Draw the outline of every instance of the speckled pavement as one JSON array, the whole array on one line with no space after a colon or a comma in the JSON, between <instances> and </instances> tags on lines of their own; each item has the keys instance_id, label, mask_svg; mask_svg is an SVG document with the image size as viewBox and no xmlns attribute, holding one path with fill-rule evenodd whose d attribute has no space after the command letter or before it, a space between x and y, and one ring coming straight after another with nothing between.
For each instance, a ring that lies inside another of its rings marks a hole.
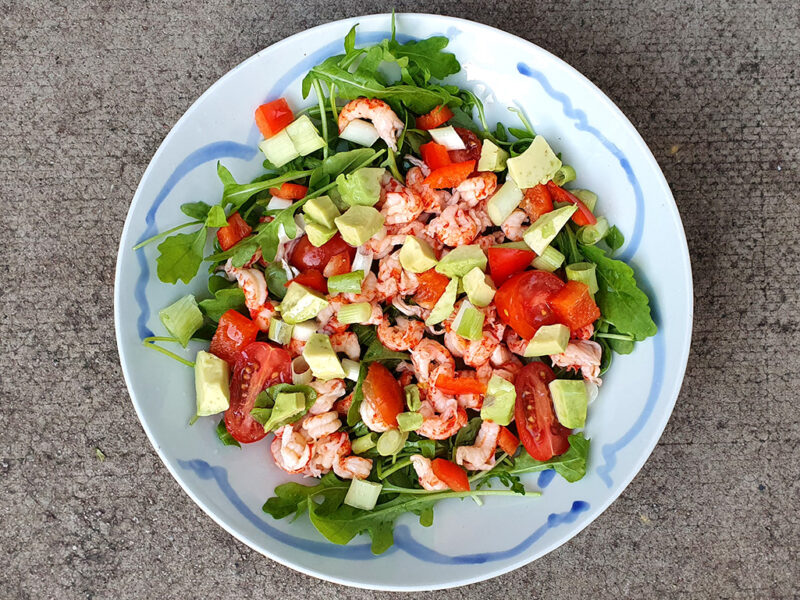
<instances>
[{"instance_id":1,"label":"speckled pavement","mask_svg":"<svg viewBox=\"0 0 800 600\"><path fill-rule=\"evenodd\" d=\"M446 592L419 594L419 598L771 598L797 598L800 593L800 483L800 358L800 215L797 193L800 102L800 10L795 2L580 1L379 3L333 2L84 2L0 0L0 275L0 562L0 599L144 598L382 598L396 595L343 588L296 573L253 552L216 525L184 494L157 458L134 414L119 368L112 321L113 276L119 235L136 185L157 146L192 101L227 70L265 46L316 24L366 12L422 10L472 18L527 38L565 59L607 92L638 128L665 172L682 215L693 261L696 296L694 341L684 386L670 423L646 466L619 499L578 537L529 566L494 580Z\"/></svg>"}]
</instances>

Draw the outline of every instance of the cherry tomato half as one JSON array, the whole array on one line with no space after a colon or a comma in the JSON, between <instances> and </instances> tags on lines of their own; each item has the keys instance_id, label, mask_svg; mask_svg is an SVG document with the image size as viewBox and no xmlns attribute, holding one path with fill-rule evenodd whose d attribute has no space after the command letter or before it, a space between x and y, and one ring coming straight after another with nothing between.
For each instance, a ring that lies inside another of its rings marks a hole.
<instances>
[{"instance_id":1,"label":"cherry tomato half","mask_svg":"<svg viewBox=\"0 0 800 600\"><path fill-rule=\"evenodd\" d=\"M560 424L556 419L548 384L556 378L549 366L539 362L532 362L525 366L517 375L515 382L516 391L515 420L521 442L532 458L542 461L548 460L554 456L562 454L569 449L568 435L572 432Z\"/></svg>"},{"instance_id":2,"label":"cherry tomato half","mask_svg":"<svg viewBox=\"0 0 800 600\"><path fill-rule=\"evenodd\" d=\"M565 284L556 276L545 271L531 270L514 275L499 288L495 296L495 301L500 319L505 323L513 328L516 333L524 339L530 340L540 326L555 324L558 320L548 301L551 296L563 288Z\"/></svg>"},{"instance_id":3,"label":"cherry tomato half","mask_svg":"<svg viewBox=\"0 0 800 600\"><path fill-rule=\"evenodd\" d=\"M302 272L313 269L323 272L329 261L332 257L343 252L347 253L351 261L355 257L356 249L351 246L344 241L340 234L336 233L328 242L316 248L309 240L307 235L302 236L294 247L289 258L289 263Z\"/></svg>"}]
</instances>

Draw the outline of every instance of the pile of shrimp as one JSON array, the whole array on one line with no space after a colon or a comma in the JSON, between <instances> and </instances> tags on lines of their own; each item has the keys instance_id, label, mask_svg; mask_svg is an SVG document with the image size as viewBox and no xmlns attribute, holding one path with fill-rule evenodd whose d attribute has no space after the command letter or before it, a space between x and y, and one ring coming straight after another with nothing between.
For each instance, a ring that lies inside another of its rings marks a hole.
<instances>
[{"instance_id":1,"label":"pile of shrimp","mask_svg":"<svg viewBox=\"0 0 800 600\"><path fill-rule=\"evenodd\" d=\"M377 272L369 272L363 281L360 293L346 293L328 297L329 305L317 316L318 332L329 335L333 350L357 361L362 351L357 336L335 318L342 305L367 302L373 307L366 324L375 325L378 339L389 350L410 353L411 361L397 366L398 378L403 386L415 380L420 390L422 423L415 433L428 439L443 440L455 435L468 421L466 410L480 410L484 398L479 394L449 395L435 386L439 375L476 378L484 384L494 375L513 383L527 342L499 320L494 304L480 309L485 315L481 340L467 340L456 333L452 323L461 303L457 303L450 317L437 327L426 327L424 321L431 312L412 301L420 285L418 275L402 268L398 253L408 234L426 240L440 259L457 246L475 244L485 249L508 240L518 241L531 219L523 203L497 231L487 213L487 203L499 186L494 172L475 172L454 189L434 189L423 182L431 172L425 163L413 156L403 157L411 166L401 182L387 172L382 179L380 198L376 206L385 219L384 228L359 249L377 261ZM352 455L349 438L341 429L340 413L346 413L350 402L341 379L313 383L319 394L315 405L300 421L277 430L271 448L276 464L288 473L319 476L332 470L342 478L367 478L373 461ZM338 125L340 132L355 119L370 120L386 144L395 151L404 124L382 100L361 98L348 103L340 112ZM258 268L235 268L229 263L224 270L243 290L249 312L262 330L267 331L275 308L267 299L267 288L263 273ZM590 381L599 384L600 346L587 339L592 335L591 326L560 355L551 356L554 365L579 370ZM470 470L489 470L494 464L500 426L484 421L473 445L458 448L455 462ZM429 460L419 454L410 458L422 487L431 491L447 488L433 473ZM385 432L395 426L385 422L370 398L364 398L359 410L362 421L373 432ZM302 353L305 342L293 339L286 347L294 358ZM391 304L403 315L390 322L383 309ZM425 335L443 336L443 345ZM456 358L467 368L457 369ZM289 252L281 247L279 257Z\"/></svg>"}]
</instances>

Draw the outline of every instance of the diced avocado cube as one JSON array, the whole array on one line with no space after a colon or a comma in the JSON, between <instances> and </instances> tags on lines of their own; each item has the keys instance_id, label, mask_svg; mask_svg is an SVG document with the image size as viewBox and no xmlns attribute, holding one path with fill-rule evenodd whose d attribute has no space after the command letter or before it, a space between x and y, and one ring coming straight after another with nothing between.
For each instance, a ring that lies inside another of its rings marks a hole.
<instances>
[{"instance_id":1,"label":"diced avocado cube","mask_svg":"<svg viewBox=\"0 0 800 600\"><path fill-rule=\"evenodd\" d=\"M464 290L467 294L468 299L474 306L481 307L489 306L496 292L496 288L491 278L477 267L473 267L462 279Z\"/></svg>"},{"instance_id":2,"label":"diced avocado cube","mask_svg":"<svg viewBox=\"0 0 800 600\"><path fill-rule=\"evenodd\" d=\"M285 130L295 147L300 156L305 156L325 146L325 141L319 134L307 115L302 115L286 127Z\"/></svg>"},{"instance_id":3,"label":"diced avocado cube","mask_svg":"<svg viewBox=\"0 0 800 600\"><path fill-rule=\"evenodd\" d=\"M540 217L524 232L523 239L528 246L537 253L541 255L563 227L577 210L576 205L570 205L555 210L545 214Z\"/></svg>"},{"instance_id":4,"label":"diced avocado cube","mask_svg":"<svg viewBox=\"0 0 800 600\"><path fill-rule=\"evenodd\" d=\"M316 247L320 247L330 240L335 235L337 231L336 227L329 227L315 221L307 221L305 225L305 231L311 244Z\"/></svg>"},{"instance_id":5,"label":"diced avocado cube","mask_svg":"<svg viewBox=\"0 0 800 600\"><path fill-rule=\"evenodd\" d=\"M422 273L434 267L438 262L433 249L425 240L409 235L407 235L399 254L399 259L403 268L414 273Z\"/></svg>"},{"instance_id":6,"label":"diced avocado cube","mask_svg":"<svg viewBox=\"0 0 800 600\"><path fill-rule=\"evenodd\" d=\"M346 376L340 361L333 349L330 340L327 335L314 333L306 343L302 354L310 368L314 377L324 380L339 378L342 379Z\"/></svg>"},{"instance_id":7,"label":"diced avocado cube","mask_svg":"<svg viewBox=\"0 0 800 600\"><path fill-rule=\"evenodd\" d=\"M523 190L540 184L544 184L551 180L562 164L543 136L537 135L527 150L522 154L507 160L509 175L515 182L519 188Z\"/></svg>"},{"instance_id":8,"label":"diced avocado cube","mask_svg":"<svg viewBox=\"0 0 800 600\"><path fill-rule=\"evenodd\" d=\"M382 490L382 484L362 479L354 479L351 482L350 486L344 500L344 504L359 509L369 511L373 510L376 504Z\"/></svg>"},{"instance_id":9,"label":"diced avocado cube","mask_svg":"<svg viewBox=\"0 0 800 600\"><path fill-rule=\"evenodd\" d=\"M425 322L426 325L435 325L447 319L453 312L458 290L458 279L451 279L447 285L444 292L434 306Z\"/></svg>"},{"instance_id":10,"label":"diced avocado cube","mask_svg":"<svg viewBox=\"0 0 800 600\"><path fill-rule=\"evenodd\" d=\"M571 429L584 427L586 420L588 401L588 394L584 380L569 380L557 379L550 382L549 387L557 419L563 426Z\"/></svg>"},{"instance_id":11,"label":"diced avocado cube","mask_svg":"<svg viewBox=\"0 0 800 600\"><path fill-rule=\"evenodd\" d=\"M575 196L583 202L591 212L594 212L597 203L598 197L595 193L589 190L583 189L570 189L569 191Z\"/></svg>"},{"instance_id":12,"label":"diced avocado cube","mask_svg":"<svg viewBox=\"0 0 800 600\"><path fill-rule=\"evenodd\" d=\"M228 410L230 395L229 384L230 372L228 363L212 354L201 350L197 355L195 363L196 411L197 416L209 416Z\"/></svg>"},{"instance_id":13,"label":"diced avocado cube","mask_svg":"<svg viewBox=\"0 0 800 600\"><path fill-rule=\"evenodd\" d=\"M486 207L487 213L494 224L498 226L502 225L511 214L519 205L523 198L523 193L512 179L508 179L500 188L488 201Z\"/></svg>"},{"instance_id":14,"label":"diced avocado cube","mask_svg":"<svg viewBox=\"0 0 800 600\"><path fill-rule=\"evenodd\" d=\"M536 357L563 353L566 349L570 336L570 328L561 324L540 326L528 344L524 352L524 357Z\"/></svg>"},{"instance_id":15,"label":"diced avocado cube","mask_svg":"<svg viewBox=\"0 0 800 600\"><path fill-rule=\"evenodd\" d=\"M302 416L306 410L306 399L304 394L300 392L293 392L291 393L278 393L275 397L275 403L269 418L264 425L265 431L270 431L278 428L284 424L292 422L297 417Z\"/></svg>"},{"instance_id":16,"label":"diced avocado cube","mask_svg":"<svg viewBox=\"0 0 800 600\"><path fill-rule=\"evenodd\" d=\"M261 142L259 147L267 159L276 167L280 167L300 156L286 130L285 128L277 134Z\"/></svg>"},{"instance_id":17,"label":"diced avocado cube","mask_svg":"<svg viewBox=\"0 0 800 600\"><path fill-rule=\"evenodd\" d=\"M303 211L307 217L306 221L312 221L320 224L330 229L335 227L334 220L336 217L340 216L340 212L330 197L326 195L322 195L308 200L303 207Z\"/></svg>"},{"instance_id":18,"label":"diced avocado cube","mask_svg":"<svg viewBox=\"0 0 800 600\"><path fill-rule=\"evenodd\" d=\"M422 426L423 422L423 416L418 412L404 412L397 415L398 429L403 432L407 432L414 431Z\"/></svg>"},{"instance_id":19,"label":"diced avocado cube","mask_svg":"<svg viewBox=\"0 0 800 600\"><path fill-rule=\"evenodd\" d=\"M319 293L300 284L292 282L289 286L285 296L280 305L281 316L284 322L291 324L297 324L315 317L328 305L328 301Z\"/></svg>"},{"instance_id":20,"label":"diced avocado cube","mask_svg":"<svg viewBox=\"0 0 800 600\"><path fill-rule=\"evenodd\" d=\"M351 206L361 205L364 206L372 206L377 203L380 198L381 182L386 169L373 167L363 167L348 175L340 174L336 180L338 190L344 202Z\"/></svg>"},{"instance_id":21,"label":"diced avocado cube","mask_svg":"<svg viewBox=\"0 0 800 600\"><path fill-rule=\"evenodd\" d=\"M435 267L436 271L449 277L462 277L475 267L485 270L487 263L487 258L483 250L477 245L465 245L456 247L449 253L441 259Z\"/></svg>"},{"instance_id":22,"label":"diced avocado cube","mask_svg":"<svg viewBox=\"0 0 800 600\"><path fill-rule=\"evenodd\" d=\"M361 246L366 242L374 235L380 231L384 223L384 217L379 211L370 206L358 205L353 205L342 215L334 219L336 225L344 240L349 244L353 246Z\"/></svg>"},{"instance_id":23,"label":"diced avocado cube","mask_svg":"<svg viewBox=\"0 0 800 600\"><path fill-rule=\"evenodd\" d=\"M480 414L482 419L504 426L510 424L513 417L516 399L516 392L514 384L496 375L492 375L488 383L486 392Z\"/></svg>"},{"instance_id":24,"label":"diced avocado cube","mask_svg":"<svg viewBox=\"0 0 800 600\"><path fill-rule=\"evenodd\" d=\"M506 167L506 162L509 156L507 152L496 145L489 139L483 141L480 158L477 167L477 171L489 171L498 172L503 171Z\"/></svg>"}]
</instances>

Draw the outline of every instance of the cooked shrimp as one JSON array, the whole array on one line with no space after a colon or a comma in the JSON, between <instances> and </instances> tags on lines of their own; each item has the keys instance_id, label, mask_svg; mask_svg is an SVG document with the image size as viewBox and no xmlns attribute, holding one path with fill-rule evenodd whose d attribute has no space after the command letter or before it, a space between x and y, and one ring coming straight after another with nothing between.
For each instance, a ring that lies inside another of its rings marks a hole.
<instances>
[{"instance_id":1,"label":"cooked shrimp","mask_svg":"<svg viewBox=\"0 0 800 600\"><path fill-rule=\"evenodd\" d=\"M409 154L403 155L403 159L412 165L419 168L422 174L423 178L430 174L431 171L427 164L421 159Z\"/></svg>"},{"instance_id":2,"label":"cooked shrimp","mask_svg":"<svg viewBox=\"0 0 800 600\"><path fill-rule=\"evenodd\" d=\"M455 369L455 365L453 357L446 348L437 342L431 339L425 338L415 347L410 350L412 362L418 381L422 383L428 383L432 374L435 369L439 369L443 372L453 373Z\"/></svg>"},{"instance_id":3,"label":"cooked shrimp","mask_svg":"<svg viewBox=\"0 0 800 600\"><path fill-rule=\"evenodd\" d=\"M386 225L392 225L407 224L414 221L423 211L425 205L422 197L410 188L397 183L395 179L390 177L388 186L382 187L382 194L384 197L380 210L381 214L384 214Z\"/></svg>"},{"instance_id":4,"label":"cooked shrimp","mask_svg":"<svg viewBox=\"0 0 800 600\"><path fill-rule=\"evenodd\" d=\"M379 99L359 98L351 101L342 108L338 118L338 126L340 134L350 122L356 119L365 119L371 121L381 138L393 152L397 150L396 142L404 127L404 123L397 116L387 103Z\"/></svg>"},{"instance_id":5,"label":"cooked shrimp","mask_svg":"<svg viewBox=\"0 0 800 600\"><path fill-rule=\"evenodd\" d=\"M337 460L351 453L351 447L348 435L344 431L327 435L322 437L314 443L312 455L304 471L304 475L319 477L329 472Z\"/></svg>"},{"instance_id":6,"label":"cooked shrimp","mask_svg":"<svg viewBox=\"0 0 800 600\"><path fill-rule=\"evenodd\" d=\"M308 384L317 392L317 397L314 403L309 410L309 414L314 415L325 413L331 410L336 400L343 396L346 390L343 379L331 379L326 381L320 380L314 380Z\"/></svg>"},{"instance_id":7,"label":"cooked shrimp","mask_svg":"<svg viewBox=\"0 0 800 600\"><path fill-rule=\"evenodd\" d=\"M426 490L435 491L449 489L447 485L434 474L431 464L431 460L421 455L418 454L410 456L411 462L418 477L420 485Z\"/></svg>"},{"instance_id":8,"label":"cooked shrimp","mask_svg":"<svg viewBox=\"0 0 800 600\"><path fill-rule=\"evenodd\" d=\"M416 290L419 284L418 278L415 274L405 270L402 266L399 260L399 251L380 260L379 265L377 290L382 297L387 300L397 295L406 296L413 294Z\"/></svg>"},{"instance_id":9,"label":"cooked shrimp","mask_svg":"<svg viewBox=\"0 0 800 600\"><path fill-rule=\"evenodd\" d=\"M496 334L484 328L482 339L469 342L464 352L463 359L464 363L474 368L479 367L489 361L493 353L501 342Z\"/></svg>"},{"instance_id":10,"label":"cooked shrimp","mask_svg":"<svg viewBox=\"0 0 800 600\"><path fill-rule=\"evenodd\" d=\"M307 415L302 421L302 428L306 435L315 440L335 432L341 427L341 422L338 415L334 410L316 415Z\"/></svg>"},{"instance_id":11,"label":"cooked shrimp","mask_svg":"<svg viewBox=\"0 0 800 600\"><path fill-rule=\"evenodd\" d=\"M464 467L469 470L478 470L485 471L494 467L495 463L495 453L500 426L495 423L488 421L484 421L481 426L473 446L461 446L456 449L456 463Z\"/></svg>"},{"instance_id":12,"label":"cooked shrimp","mask_svg":"<svg viewBox=\"0 0 800 600\"><path fill-rule=\"evenodd\" d=\"M464 409L458 406L457 400L453 397L440 393L434 393L431 399L422 400L419 412L423 417L423 424L417 429L416 433L429 439L440 440L446 439L453 435L467 423L467 415Z\"/></svg>"},{"instance_id":13,"label":"cooked shrimp","mask_svg":"<svg viewBox=\"0 0 800 600\"><path fill-rule=\"evenodd\" d=\"M333 469L336 475L344 479L364 479L369 476L372 468L372 460L358 456L350 456L340 458L333 463Z\"/></svg>"},{"instance_id":14,"label":"cooked shrimp","mask_svg":"<svg viewBox=\"0 0 800 600\"><path fill-rule=\"evenodd\" d=\"M392 299L392 305L400 312L407 316L414 316L424 321L430 314L431 310L417 305L408 305L399 295Z\"/></svg>"},{"instance_id":15,"label":"cooked shrimp","mask_svg":"<svg viewBox=\"0 0 800 600\"><path fill-rule=\"evenodd\" d=\"M349 331L331 334L329 337L334 352L346 354L349 359L355 361L359 359L361 351L360 343L359 342L356 333Z\"/></svg>"},{"instance_id":16,"label":"cooked shrimp","mask_svg":"<svg viewBox=\"0 0 800 600\"><path fill-rule=\"evenodd\" d=\"M579 329L572 333L572 338L582 340L589 340L594 333L594 325L590 323L590 324L583 327Z\"/></svg>"},{"instance_id":17,"label":"cooked shrimp","mask_svg":"<svg viewBox=\"0 0 800 600\"><path fill-rule=\"evenodd\" d=\"M346 417L349 411L350 407L352 403L353 394L351 393L345 397L335 402L333 408L341 417Z\"/></svg>"},{"instance_id":18,"label":"cooked shrimp","mask_svg":"<svg viewBox=\"0 0 800 600\"><path fill-rule=\"evenodd\" d=\"M292 339L287 346L284 346L290 354L292 358L302 355L306 342L301 340L296 339Z\"/></svg>"},{"instance_id":19,"label":"cooked shrimp","mask_svg":"<svg viewBox=\"0 0 800 600\"><path fill-rule=\"evenodd\" d=\"M504 335L504 341L507 347L511 352L523 357L529 341L520 337L514 330L508 327Z\"/></svg>"},{"instance_id":20,"label":"cooked shrimp","mask_svg":"<svg viewBox=\"0 0 800 600\"><path fill-rule=\"evenodd\" d=\"M409 350L421 342L423 338L425 329L424 323L420 321L407 319L403 317L396 317L396 326L391 326L386 319L377 327L377 336L383 345L390 350L401 352Z\"/></svg>"},{"instance_id":21,"label":"cooked shrimp","mask_svg":"<svg viewBox=\"0 0 800 600\"><path fill-rule=\"evenodd\" d=\"M274 306L268 301L267 292L267 284L263 273L260 269L242 268L234 267L230 258L223 269L229 278L236 280L245 297L245 305L249 309L251 316L257 323L262 331L268 331L270 319L274 313Z\"/></svg>"},{"instance_id":22,"label":"cooked shrimp","mask_svg":"<svg viewBox=\"0 0 800 600\"><path fill-rule=\"evenodd\" d=\"M419 166L410 168L406 175L406 185L411 189L423 200L424 212L429 213L440 214L444 208L451 200L451 194L444 190L436 190L423 182L428 173Z\"/></svg>"},{"instance_id":23,"label":"cooked shrimp","mask_svg":"<svg viewBox=\"0 0 800 600\"><path fill-rule=\"evenodd\" d=\"M501 243L505 242L505 234L501 231L497 231L492 233L478 237L474 241L485 253L488 249L488 248Z\"/></svg>"},{"instance_id":24,"label":"cooked shrimp","mask_svg":"<svg viewBox=\"0 0 800 600\"><path fill-rule=\"evenodd\" d=\"M587 380L598 385L602 385L602 381L599 376L602 353L602 347L596 342L588 340L569 341L564 353L549 356L554 366L570 369L576 371L580 369L582 376Z\"/></svg>"},{"instance_id":25,"label":"cooked shrimp","mask_svg":"<svg viewBox=\"0 0 800 600\"><path fill-rule=\"evenodd\" d=\"M470 244L480 232L480 223L466 210L457 205L452 205L445 208L440 215L430 221L426 228L426 233L447 246L453 247Z\"/></svg>"},{"instance_id":26,"label":"cooked shrimp","mask_svg":"<svg viewBox=\"0 0 800 600\"><path fill-rule=\"evenodd\" d=\"M487 199L494 194L497 188L497 176L491 172L481 172L476 175L468 178L458 185L456 189L460 196L460 202L469 207L474 207L481 201Z\"/></svg>"},{"instance_id":27,"label":"cooked shrimp","mask_svg":"<svg viewBox=\"0 0 800 600\"><path fill-rule=\"evenodd\" d=\"M525 221L529 221L528 216L523 210L518 209L513 211L501 226L502 231L507 238L513 241L519 241L523 239L523 234L526 228Z\"/></svg>"},{"instance_id":28,"label":"cooked shrimp","mask_svg":"<svg viewBox=\"0 0 800 600\"><path fill-rule=\"evenodd\" d=\"M336 316L343 303L336 301L329 301L328 305L320 311L316 318L320 326L319 329L321 333L333 334L345 332L350 325L340 323Z\"/></svg>"},{"instance_id":29,"label":"cooked shrimp","mask_svg":"<svg viewBox=\"0 0 800 600\"><path fill-rule=\"evenodd\" d=\"M365 395L359 408L359 412L363 422L371 431L378 432L384 432L396 427L384 421L371 398Z\"/></svg>"},{"instance_id":30,"label":"cooked shrimp","mask_svg":"<svg viewBox=\"0 0 800 600\"><path fill-rule=\"evenodd\" d=\"M270 447L274 459L277 466L288 473L293 474L301 473L311 459L313 443L305 436L301 432L295 431L292 425L287 425L275 431L275 437Z\"/></svg>"},{"instance_id":31,"label":"cooked shrimp","mask_svg":"<svg viewBox=\"0 0 800 600\"><path fill-rule=\"evenodd\" d=\"M469 342L468 340L456 334L454 330L446 330L444 337L444 346L451 352L453 356L462 358Z\"/></svg>"}]
</instances>

